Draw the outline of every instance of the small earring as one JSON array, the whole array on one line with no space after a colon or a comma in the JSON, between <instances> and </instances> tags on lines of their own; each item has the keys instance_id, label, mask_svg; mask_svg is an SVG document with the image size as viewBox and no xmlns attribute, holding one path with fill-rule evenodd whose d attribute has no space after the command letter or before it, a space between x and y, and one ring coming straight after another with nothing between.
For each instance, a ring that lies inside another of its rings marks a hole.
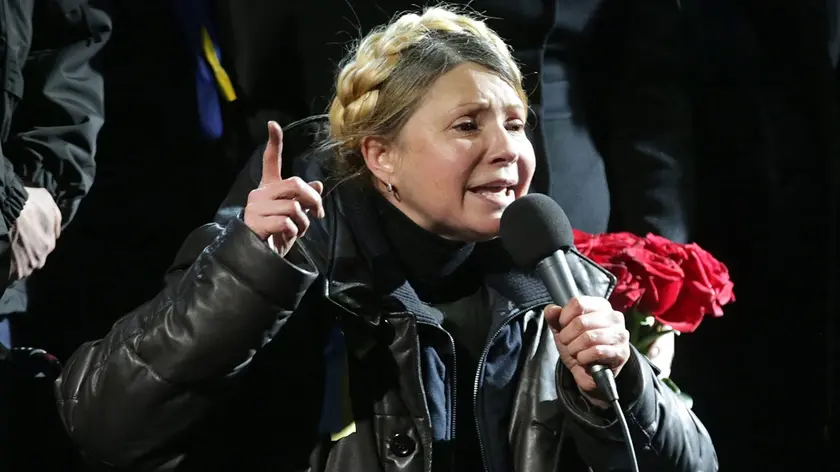
<instances>
[{"instance_id":1,"label":"small earring","mask_svg":"<svg viewBox=\"0 0 840 472\"><path fill-rule=\"evenodd\" d=\"M387 183L386 184L386 189L388 193L392 193L394 197L395 200L400 201L401 201L400 195L398 190L389 182Z\"/></svg>"}]
</instances>

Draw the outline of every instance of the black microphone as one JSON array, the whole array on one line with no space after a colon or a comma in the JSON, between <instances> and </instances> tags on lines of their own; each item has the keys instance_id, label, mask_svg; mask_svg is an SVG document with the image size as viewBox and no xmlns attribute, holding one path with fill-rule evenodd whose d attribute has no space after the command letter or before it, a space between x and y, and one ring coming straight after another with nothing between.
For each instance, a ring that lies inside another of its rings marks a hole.
<instances>
[{"instance_id":1,"label":"black microphone","mask_svg":"<svg viewBox=\"0 0 840 472\"><path fill-rule=\"evenodd\" d=\"M506 208L501 218L499 235L503 245L514 261L523 271L536 273L542 280L554 302L562 307L571 299L580 296L580 292L575 282L565 254L574 246L574 235L570 222L561 207L550 197L540 194L530 194L516 200ZM634 451L625 418L618 402L618 393L613 371L601 365L589 365L587 369L604 397L614 408L622 424L634 471L638 470Z\"/></svg>"},{"instance_id":2,"label":"black microphone","mask_svg":"<svg viewBox=\"0 0 840 472\"><path fill-rule=\"evenodd\" d=\"M572 298L581 296L566 259L566 253L574 244L574 235L570 222L561 207L550 197L540 194L530 194L511 203L504 212L501 219L500 237L505 248L519 267L526 271L535 271L542 280L553 300L559 306L565 306ZM618 395L614 377L611 370L601 365L592 365L587 368L607 401L612 402L618 399Z\"/></svg>"}]
</instances>

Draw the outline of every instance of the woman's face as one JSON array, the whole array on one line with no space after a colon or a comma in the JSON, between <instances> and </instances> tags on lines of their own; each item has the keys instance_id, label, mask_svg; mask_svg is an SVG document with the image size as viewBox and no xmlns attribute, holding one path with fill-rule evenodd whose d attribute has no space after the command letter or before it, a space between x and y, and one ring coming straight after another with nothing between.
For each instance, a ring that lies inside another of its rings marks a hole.
<instances>
[{"instance_id":1,"label":"woman's face","mask_svg":"<svg viewBox=\"0 0 840 472\"><path fill-rule=\"evenodd\" d=\"M525 134L526 108L514 88L498 76L483 67L469 63L460 65L439 78L429 90L394 142L390 143L363 142L363 152L374 176L383 183L393 185L396 193L384 191L387 198L418 225L448 239L474 241L491 239L498 234L502 212L513 200L526 194L533 176L535 165L534 149Z\"/></svg>"}]
</instances>

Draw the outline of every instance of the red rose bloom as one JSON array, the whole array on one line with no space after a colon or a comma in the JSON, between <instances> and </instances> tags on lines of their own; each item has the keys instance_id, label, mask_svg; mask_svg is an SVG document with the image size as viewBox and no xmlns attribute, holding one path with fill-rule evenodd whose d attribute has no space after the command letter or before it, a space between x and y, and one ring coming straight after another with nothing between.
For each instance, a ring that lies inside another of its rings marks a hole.
<instances>
[{"instance_id":1,"label":"red rose bloom","mask_svg":"<svg viewBox=\"0 0 840 472\"><path fill-rule=\"evenodd\" d=\"M582 254L587 257L589 257L589 254L596 243L597 245L597 240L596 236L577 230L573 230L574 238L574 244L576 249Z\"/></svg>"},{"instance_id":2,"label":"red rose bloom","mask_svg":"<svg viewBox=\"0 0 840 472\"><path fill-rule=\"evenodd\" d=\"M691 332L695 330L706 314L717 316L723 316L722 306L734 300L733 285L729 278L728 270L724 264L716 260L707 252L695 244L690 244L685 246L688 258L683 267L685 274L684 289L670 313L663 313L661 322L672 326L682 332ZM682 329L676 327L679 323Z\"/></svg>"},{"instance_id":3,"label":"red rose bloom","mask_svg":"<svg viewBox=\"0 0 840 472\"><path fill-rule=\"evenodd\" d=\"M595 237L593 235L573 228L574 243L577 249L580 250L578 246L585 243Z\"/></svg>"},{"instance_id":4,"label":"red rose bloom","mask_svg":"<svg viewBox=\"0 0 840 472\"><path fill-rule=\"evenodd\" d=\"M616 276L617 280L616 286L609 299L614 309L623 312L637 305L644 292L638 280L627 268L624 264L618 264L606 263L601 266Z\"/></svg>"},{"instance_id":5,"label":"red rose bloom","mask_svg":"<svg viewBox=\"0 0 840 472\"><path fill-rule=\"evenodd\" d=\"M625 249L622 253L628 268L636 277L639 281L640 286L644 292L638 306L639 310L657 317L669 310L677 300L683 285L684 272L676 262L653 252L642 247L632 247Z\"/></svg>"},{"instance_id":6,"label":"red rose bloom","mask_svg":"<svg viewBox=\"0 0 840 472\"><path fill-rule=\"evenodd\" d=\"M722 316L722 306L734 300L733 287L726 266L696 244L679 244L657 235L649 234L643 238L625 232L593 235L575 230L575 244L579 251L616 276L617 284L609 300L615 309L623 311L631 309L654 316L659 323L684 333L692 332L698 327L705 315Z\"/></svg>"},{"instance_id":7,"label":"red rose bloom","mask_svg":"<svg viewBox=\"0 0 840 472\"><path fill-rule=\"evenodd\" d=\"M716 259L709 253L694 243L686 246L687 252L692 256L697 258L703 270L704 280L708 282L710 287L715 291L715 305L713 309L713 314L717 316L722 316L722 306L736 300L733 291L734 285L730 278L728 269L726 265Z\"/></svg>"},{"instance_id":8,"label":"red rose bloom","mask_svg":"<svg viewBox=\"0 0 840 472\"><path fill-rule=\"evenodd\" d=\"M668 258L674 261L678 264L682 264L688 257L686 251L681 244L675 243L665 238L649 232L644 239L645 247L654 252L660 255Z\"/></svg>"},{"instance_id":9,"label":"red rose bloom","mask_svg":"<svg viewBox=\"0 0 840 472\"><path fill-rule=\"evenodd\" d=\"M585 236L575 237L575 244L578 250L584 255L599 264L609 263L615 256L623 250L630 247L640 247L644 245L644 240L636 235L622 232L623 233L608 233L586 237Z\"/></svg>"}]
</instances>

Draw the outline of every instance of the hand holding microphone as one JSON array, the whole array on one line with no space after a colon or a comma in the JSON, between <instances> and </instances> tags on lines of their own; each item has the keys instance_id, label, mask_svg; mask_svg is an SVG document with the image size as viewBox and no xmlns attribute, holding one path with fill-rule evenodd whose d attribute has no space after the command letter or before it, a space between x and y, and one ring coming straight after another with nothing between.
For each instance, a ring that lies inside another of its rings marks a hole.
<instances>
[{"instance_id":1,"label":"hand holding microphone","mask_svg":"<svg viewBox=\"0 0 840 472\"><path fill-rule=\"evenodd\" d=\"M307 183L298 177L285 179L281 176L282 150L282 130L276 122L268 122L269 140L263 155L263 168L259 187L249 193L244 213L244 223L263 240L270 240L279 255L284 257L293 246L296 240L304 234L310 225L310 215L320 219L325 215L321 197L323 183L316 181Z\"/></svg>"},{"instance_id":2,"label":"hand holding microphone","mask_svg":"<svg viewBox=\"0 0 840 472\"><path fill-rule=\"evenodd\" d=\"M618 400L619 393L614 379L630 358L629 334L626 330L623 315L613 309L608 301L602 298L581 296L566 259L566 253L574 244L573 231L566 215L557 203L545 195L533 194L517 199L505 209L501 220L500 237L505 248L519 266L526 271L534 271L543 281L554 302L562 306L550 305L543 311L546 322L552 330L561 360L572 374L579 389L591 400L593 394L612 406L619 421L630 461L630 470L635 472L639 470L629 426Z\"/></svg>"},{"instance_id":3,"label":"hand holding microphone","mask_svg":"<svg viewBox=\"0 0 840 472\"><path fill-rule=\"evenodd\" d=\"M630 357L629 333L626 329L623 314L612 309L608 301L602 298L581 296L572 299L562 308L552 304L544 310L544 314L546 321L554 333L554 339L559 351L561 360L573 376L575 381L582 391L588 395L598 397L598 387L587 366L600 365L610 369L617 376Z\"/></svg>"},{"instance_id":4,"label":"hand holding microphone","mask_svg":"<svg viewBox=\"0 0 840 472\"><path fill-rule=\"evenodd\" d=\"M556 305L551 305L545 309L544 316L553 333L562 361L572 374L577 384L584 393L612 402L617 396L614 379L630 357L629 334L626 329L623 314L613 310L607 299L581 296L569 268L565 253L573 246L574 238L571 226L565 214L558 204L545 195L531 194L514 201L505 211L501 219L500 236L506 249L518 265L525 271L535 271L544 283Z\"/></svg>"}]
</instances>

